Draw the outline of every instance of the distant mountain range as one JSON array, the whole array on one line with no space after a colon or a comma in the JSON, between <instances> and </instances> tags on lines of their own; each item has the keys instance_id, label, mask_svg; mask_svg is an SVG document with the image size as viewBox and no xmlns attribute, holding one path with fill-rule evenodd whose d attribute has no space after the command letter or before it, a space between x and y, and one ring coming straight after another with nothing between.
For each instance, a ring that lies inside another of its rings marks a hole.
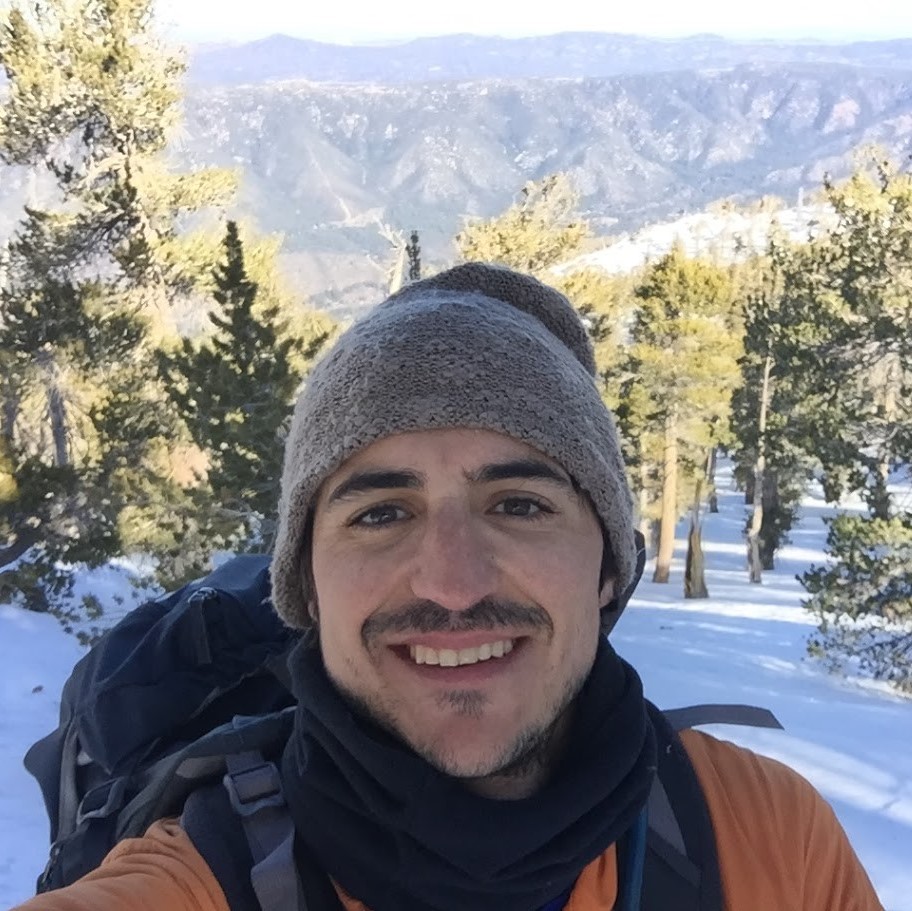
<instances>
[{"instance_id":1,"label":"distant mountain range","mask_svg":"<svg viewBox=\"0 0 912 911\"><path fill-rule=\"evenodd\" d=\"M284 233L284 263L296 286L316 304L344 314L379 298L394 254L381 224L403 232L420 230L425 263L441 266L454 260L453 237L467 217L490 217L508 206L525 182L559 171L569 171L581 192L583 211L600 234L629 232L700 210L715 199L731 197L746 202L772 193L793 204L803 190L809 200L827 171L838 177L850 171L857 148L875 142L900 160L912 153L912 40L841 45L737 43L706 35L676 42L607 35L575 34L513 41L464 36L376 48L333 47L279 37L242 46L197 48L191 59L184 132L173 154L179 166L237 166L243 177L236 211L263 231ZM0 186L0 234L9 229L24 195L15 175L3 174Z\"/></svg>"},{"instance_id":2,"label":"distant mountain range","mask_svg":"<svg viewBox=\"0 0 912 911\"><path fill-rule=\"evenodd\" d=\"M517 39L463 35L419 39L405 43L380 46L339 46L278 35L242 45L203 45L195 48L190 58L189 79L199 85L230 85L296 79L324 82L373 82L383 84L436 81L539 78L605 77L697 69L729 68L745 64L835 63L855 66L904 69L912 66L912 39L839 44L814 42L732 41L710 34L675 40L663 40L625 35L586 32Z\"/></svg>"},{"instance_id":3,"label":"distant mountain range","mask_svg":"<svg viewBox=\"0 0 912 911\"><path fill-rule=\"evenodd\" d=\"M583 208L599 233L630 230L698 209L723 196L747 201L771 193L794 203L800 191L816 191L825 173L846 175L859 145L878 142L900 159L912 152L912 71L820 64L742 65L727 69L646 74L603 78L489 80L388 85L291 82L212 88L193 87L187 101L187 137L181 156L189 163L234 164L244 172L241 206L265 230L285 233L286 262L298 284L322 305L346 308L375 299L393 254L378 230L378 222L420 231L426 259L440 264L453 259L451 240L466 217L489 216L503 210L526 181L557 171L570 171L582 194Z\"/></svg>"}]
</instances>

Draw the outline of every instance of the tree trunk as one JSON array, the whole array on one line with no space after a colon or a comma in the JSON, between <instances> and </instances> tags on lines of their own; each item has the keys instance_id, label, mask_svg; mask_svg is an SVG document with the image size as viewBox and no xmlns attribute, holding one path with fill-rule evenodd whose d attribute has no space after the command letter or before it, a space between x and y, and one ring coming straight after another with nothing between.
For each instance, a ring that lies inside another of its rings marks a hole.
<instances>
[{"instance_id":1,"label":"tree trunk","mask_svg":"<svg viewBox=\"0 0 912 911\"><path fill-rule=\"evenodd\" d=\"M50 351L46 348L41 348L36 355L36 361L45 376L47 404L54 452L54 464L58 467L65 467L70 464L65 396L60 368Z\"/></svg>"},{"instance_id":2,"label":"tree trunk","mask_svg":"<svg viewBox=\"0 0 912 911\"><path fill-rule=\"evenodd\" d=\"M763 563L761 557L760 538L763 516L764 473L766 464L765 453L765 438L769 400L769 391L772 366L772 357L768 354L765 361L761 392L758 425L758 433L757 456L754 469L753 482L753 506L748 531L748 558L749 578L751 583L760 584L762 580Z\"/></svg>"},{"instance_id":3,"label":"tree trunk","mask_svg":"<svg viewBox=\"0 0 912 911\"><path fill-rule=\"evenodd\" d=\"M11 452L15 444L16 424L18 419L21 402L21 398L17 390L12 389L10 384L0 392L2 399L2 410L0 410L0 436L5 442Z\"/></svg>"},{"instance_id":4,"label":"tree trunk","mask_svg":"<svg viewBox=\"0 0 912 911\"><path fill-rule=\"evenodd\" d=\"M744 501L745 505L751 506L754 501L755 479L753 471L745 480L744 495Z\"/></svg>"},{"instance_id":5,"label":"tree trunk","mask_svg":"<svg viewBox=\"0 0 912 911\"><path fill-rule=\"evenodd\" d=\"M882 456L879 461L873 474L872 483L867 496L868 505L873 518L888 520L891 515L891 496L888 489L889 473L889 464L887 458Z\"/></svg>"},{"instance_id":6,"label":"tree trunk","mask_svg":"<svg viewBox=\"0 0 912 911\"><path fill-rule=\"evenodd\" d=\"M649 474L648 467L641 448L639 466L639 487L637 495L638 503L638 529L645 538L647 558L650 558L653 554L652 528L653 520L648 517L649 509L649 492L648 488Z\"/></svg>"},{"instance_id":7,"label":"tree trunk","mask_svg":"<svg viewBox=\"0 0 912 911\"><path fill-rule=\"evenodd\" d=\"M677 421L676 413L672 411L666 416L663 467L662 507L658 549L653 582L664 583L669 582L671 560L673 556L677 515L677 470L678 454Z\"/></svg>"},{"instance_id":8,"label":"tree trunk","mask_svg":"<svg viewBox=\"0 0 912 911\"><path fill-rule=\"evenodd\" d=\"M883 420L886 427L896 427L900 417L899 410L901 379L903 368L897 355L887 355L881 362L882 377L878 397ZM873 518L888 520L892 513L892 499L888 488L890 469L889 444L885 440L881 445L867 498L869 508Z\"/></svg>"},{"instance_id":9,"label":"tree trunk","mask_svg":"<svg viewBox=\"0 0 912 911\"><path fill-rule=\"evenodd\" d=\"M778 481L778 472L765 469L763 480L762 503L761 512L762 516L759 541L760 558L762 569L771 571L775 569L775 558L781 532L772 527L781 512L781 504Z\"/></svg>"},{"instance_id":10,"label":"tree trunk","mask_svg":"<svg viewBox=\"0 0 912 911\"><path fill-rule=\"evenodd\" d=\"M708 598L709 594L705 581L705 563L702 548L702 525L700 513L701 497L701 484L698 480L696 485L694 501L691 512L691 518L689 532L684 584L684 595L686 599Z\"/></svg>"},{"instance_id":11,"label":"tree trunk","mask_svg":"<svg viewBox=\"0 0 912 911\"><path fill-rule=\"evenodd\" d=\"M718 451L718 447L714 445L709 448L706 467L706 476L707 488L709 492L709 512L715 514L719 512L717 488L715 482L715 476L717 467Z\"/></svg>"}]
</instances>

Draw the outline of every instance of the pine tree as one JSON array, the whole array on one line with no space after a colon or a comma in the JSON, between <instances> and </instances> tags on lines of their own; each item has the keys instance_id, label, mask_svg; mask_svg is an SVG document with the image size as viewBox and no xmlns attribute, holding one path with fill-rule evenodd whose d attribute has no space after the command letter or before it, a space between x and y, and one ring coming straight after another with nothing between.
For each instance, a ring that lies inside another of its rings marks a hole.
<instances>
[{"instance_id":1,"label":"pine tree","mask_svg":"<svg viewBox=\"0 0 912 911\"><path fill-rule=\"evenodd\" d=\"M886 519L845 514L830 521L826 550L830 560L824 566L814 567L800 579L811 597L804 604L819 624L808 645L809 654L822 659L831 670L839 671L849 664L888 682L905 692L912 693L912 536L912 512Z\"/></svg>"},{"instance_id":2,"label":"pine tree","mask_svg":"<svg viewBox=\"0 0 912 911\"><path fill-rule=\"evenodd\" d=\"M797 506L815 464L808 445L808 417L816 414L801 387L801 368L791 363L792 339L803 336L803 318L799 309L790 305L785 290L795 269L807 274L807 247L796 247L774 238L768 254L746 267L754 272L752 285L744 289L743 311L745 352L740 362L741 384L733 398L733 439L731 450L736 462L736 475L744 483L751 511L746 528L750 581L761 583L763 570L774 569L776 551L786 542L797 513Z\"/></svg>"},{"instance_id":3,"label":"pine tree","mask_svg":"<svg viewBox=\"0 0 912 911\"><path fill-rule=\"evenodd\" d=\"M282 434L303 375L297 364L310 362L329 335L323 330L306 341L288 332L275 305L258 309L259 286L248 277L243 246L236 223L229 221L224 240L224 261L216 268L214 297L218 306L209 316L215 332L199 341L184 339L178 351L160 356L160 368L166 387L193 439L208 461L207 483L216 505L207 522L212 534L247 548L268 549L271 542L281 474Z\"/></svg>"},{"instance_id":4,"label":"pine tree","mask_svg":"<svg viewBox=\"0 0 912 911\"><path fill-rule=\"evenodd\" d=\"M184 495L171 481L168 448L176 429L156 378L153 341L172 331L171 307L192 290L199 274L194 259L195 239L177 231L178 218L227 197L235 178L226 172L169 173L162 153L179 118L181 63L163 50L152 32L152 0L15 0L0 16L0 59L8 82L0 111L0 160L27 169L37 188L10 243L1 293L0 357L9 368L2 380L3 487L12 493L3 502L0 567L6 567L4 588L25 591L31 606L59 609L77 563L98 563L143 544L145 529L154 527Z\"/></svg>"},{"instance_id":5,"label":"pine tree","mask_svg":"<svg viewBox=\"0 0 912 911\"><path fill-rule=\"evenodd\" d=\"M840 516L831 522L827 550L831 565L807 573L800 579L812 597L806 603L819 625L809 644L810 653L822 655L835 667L849 660L907 690L910 686L909 577L903 570L909 559L909 513L900 509L889 486L890 472L912 462L912 332L912 176L875 154L846 183L825 183L825 196L837 212L837 226L815 243L805 257L805 269L793 269L785 288L789 301L804 317L804 332L793 335L790 359L807 403L804 444L820 462L825 493L833 502L848 490L860 492L869 507L867 516Z\"/></svg>"},{"instance_id":6,"label":"pine tree","mask_svg":"<svg viewBox=\"0 0 912 911\"><path fill-rule=\"evenodd\" d=\"M71 588L73 564L97 565L122 550L122 510L138 501L137 490L151 475L154 445L167 425L160 403L149 396L150 366L145 325L133 313L110 306L109 289L97 279L74 279L70 251L71 223L69 217L30 211L11 245L5 286L0 291L0 349L3 353L6 418L3 428L4 477L8 493L0 505L0 532L7 543L0 553L3 590L19 590L30 608L53 611L68 623L79 613L63 606Z\"/></svg>"},{"instance_id":7,"label":"pine tree","mask_svg":"<svg viewBox=\"0 0 912 911\"><path fill-rule=\"evenodd\" d=\"M777 306L777 354L791 389L789 406L801 403L789 420L791 441L818 462L827 499L835 501L848 491L860 492L876 517L889 518L892 507L887 485L888 473L912 454L912 375L907 366L912 356L909 328L912 272L912 178L877 159L870 168L861 169L843 184L826 183L825 196L837 212L837 226L806 246L793 248L779 258L780 302Z\"/></svg>"},{"instance_id":8,"label":"pine tree","mask_svg":"<svg viewBox=\"0 0 912 911\"><path fill-rule=\"evenodd\" d=\"M408 264L408 281L413 282L421 279L421 250L419 242L419 233L414 229L411 234L409 243L406 247L406 252Z\"/></svg>"},{"instance_id":9,"label":"pine tree","mask_svg":"<svg viewBox=\"0 0 912 911\"><path fill-rule=\"evenodd\" d=\"M521 272L541 276L550 268L579 252L583 241L590 233L589 225L578 215L579 198L567 175L555 174L536 182L529 182L521 190L519 199L504 213L494 218L469 224L457 235L456 242L461 258L466 261L475 260L502 264Z\"/></svg>"},{"instance_id":10,"label":"pine tree","mask_svg":"<svg viewBox=\"0 0 912 911\"><path fill-rule=\"evenodd\" d=\"M619 411L623 432L638 445L641 463L656 466L642 477L659 477L662 491L655 499L662 505L654 581L667 583L680 504L679 483L682 467L687 486L694 492L689 501L691 520L685 595L705 597L700 544L702 498L705 492L705 467L710 451L727 432L731 394L737 379L736 364L741 342L733 307L731 282L727 273L715 266L687 258L680 247L676 247L649 269L634 291L639 302L631 332L627 379L621 394L626 406Z\"/></svg>"}]
</instances>

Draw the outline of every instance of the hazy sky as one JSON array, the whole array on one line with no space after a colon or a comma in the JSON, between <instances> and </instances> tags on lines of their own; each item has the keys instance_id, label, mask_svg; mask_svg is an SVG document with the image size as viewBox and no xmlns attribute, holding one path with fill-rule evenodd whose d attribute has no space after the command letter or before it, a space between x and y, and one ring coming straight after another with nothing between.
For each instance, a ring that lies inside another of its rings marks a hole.
<instances>
[{"instance_id":1,"label":"hazy sky","mask_svg":"<svg viewBox=\"0 0 912 911\"><path fill-rule=\"evenodd\" d=\"M711 32L734 37L812 37L834 39L912 37L912 0L661 0L561 0L543 3L539 0L424 0L408 3L401 0L324 0L313 3L299 0L158 0L161 17L178 40L250 40L279 32L319 40L356 43L465 32L513 36L572 31L610 31L665 36Z\"/></svg>"}]
</instances>

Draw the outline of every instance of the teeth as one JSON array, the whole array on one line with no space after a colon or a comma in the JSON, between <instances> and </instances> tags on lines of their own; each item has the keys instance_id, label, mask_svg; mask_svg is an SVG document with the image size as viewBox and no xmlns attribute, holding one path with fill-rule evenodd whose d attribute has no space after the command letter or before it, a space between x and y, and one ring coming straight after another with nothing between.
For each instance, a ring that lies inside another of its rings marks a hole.
<instances>
[{"instance_id":1,"label":"teeth","mask_svg":"<svg viewBox=\"0 0 912 911\"><path fill-rule=\"evenodd\" d=\"M444 667L453 667L473 664L493 658L500 658L511 652L514 646L513 640L506 639L483 644L478 647L459 649L461 650L445 649L436 650L424 645L413 645L409 647L410 656L416 664L438 665Z\"/></svg>"}]
</instances>

